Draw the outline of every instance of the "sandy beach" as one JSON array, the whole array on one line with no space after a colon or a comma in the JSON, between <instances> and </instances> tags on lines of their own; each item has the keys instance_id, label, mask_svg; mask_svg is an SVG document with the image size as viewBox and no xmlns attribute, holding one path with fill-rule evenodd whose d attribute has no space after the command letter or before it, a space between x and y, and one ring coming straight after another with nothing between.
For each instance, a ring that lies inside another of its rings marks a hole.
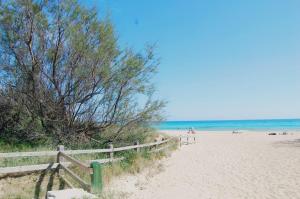
<instances>
[{"instance_id":1,"label":"sandy beach","mask_svg":"<svg viewBox=\"0 0 300 199\"><path fill-rule=\"evenodd\" d=\"M179 198L200 199L238 199L243 198L256 199L300 199L300 132L291 132L287 135L267 135L267 133L257 132L244 132L240 134L233 134L230 132L212 132L208 133L200 132L196 132L196 143L182 146L169 157L158 162L156 167L146 169L138 175L132 175L122 176L112 182L108 191L121 194L121 198L138 199L175 199ZM162 131L168 134L178 136L184 131Z\"/></svg>"}]
</instances>

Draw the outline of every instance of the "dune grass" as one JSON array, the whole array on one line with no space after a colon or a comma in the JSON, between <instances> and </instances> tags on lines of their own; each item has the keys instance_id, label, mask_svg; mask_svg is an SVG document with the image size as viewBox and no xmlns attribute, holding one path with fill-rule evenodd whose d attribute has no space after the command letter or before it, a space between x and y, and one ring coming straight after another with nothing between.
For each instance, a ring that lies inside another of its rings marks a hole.
<instances>
[{"instance_id":1,"label":"dune grass","mask_svg":"<svg viewBox=\"0 0 300 199\"><path fill-rule=\"evenodd\" d=\"M46 171L17 177L0 177L0 198L15 199L22 198L26 199L37 198L45 198L45 195L48 190L57 190L66 188L67 186L58 176L56 171ZM144 169L150 167L158 160L166 156L168 153L176 148L176 144L173 143L174 147L169 148L165 151L154 153L148 153L150 148L143 148L138 154L135 150L123 151L114 153L114 157L126 157L123 161L113 163L103 164L102 171L104 186L108 186L112 179L117 176L128 173L134 174L140 172ZM15 166L47 163L56 161L56 157L31 157L27 158L12 158L0 159L0 167ZM31 151L50 150L54 150L53 148L40 146L33 148L29 146L19 146L15 147L4 144L0 142L1 152L16 151ZM99 153L97 154L92 154L74 155L73 157L82 161L87 160L108 158L110 153ZM90 181L90 175L84 172L79 168L75 166L71 166L70 169L78 175L84 180L89 183ZM72 179L66 175L66 178L74 185L79 188L81 187ZM113 198L114 194L98 196L104 199Z\"/></svg>"}]
</instances>

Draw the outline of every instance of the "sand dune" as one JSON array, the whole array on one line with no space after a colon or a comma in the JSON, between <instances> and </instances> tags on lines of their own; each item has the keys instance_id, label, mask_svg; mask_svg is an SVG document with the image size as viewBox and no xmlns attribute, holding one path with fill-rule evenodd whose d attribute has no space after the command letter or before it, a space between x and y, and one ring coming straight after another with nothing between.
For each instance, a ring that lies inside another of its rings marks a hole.
<instances>
[{"instance_id":1,"label":"sand dune","mask_svg":"<svg viewBox=\"0 0 300 199\"><path fill-rule=\"evenodd\" d=\"M161 161L159 167L148 169L136 176L123 176L113 182L111 186L115 190L123 193L122 198L139 199L175 199L179 198L200 199L238 199L243 198L256 199L288 199L286 198L300 199L300 133L295 133L292 135L283 135L269 136L264 133L244 133L240 134L222 133L218 133L197 133L197 143L183 146L169 157ZM181 132L166 132L178 135Z\"/></svg>"}]
</instances>

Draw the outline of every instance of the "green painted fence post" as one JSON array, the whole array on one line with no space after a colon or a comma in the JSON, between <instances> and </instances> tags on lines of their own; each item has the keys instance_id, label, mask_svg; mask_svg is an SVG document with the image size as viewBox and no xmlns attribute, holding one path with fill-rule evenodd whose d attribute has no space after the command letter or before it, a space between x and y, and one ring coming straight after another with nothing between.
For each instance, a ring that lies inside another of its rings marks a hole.
<instances>
[{"instance_id":1,"label":"green painted fence post","mask_svg":"<svg viewBox=\"0 0 300 199\"><path fill-rule=\"evenodd\" d=\"M103 185L102 180L102 173L101 164L98 162L93 162L91 163L91 167L93 171L93 173L91 175L91 189L92 193L100 193L102 190Z\"/></svg>"}]
</instances>

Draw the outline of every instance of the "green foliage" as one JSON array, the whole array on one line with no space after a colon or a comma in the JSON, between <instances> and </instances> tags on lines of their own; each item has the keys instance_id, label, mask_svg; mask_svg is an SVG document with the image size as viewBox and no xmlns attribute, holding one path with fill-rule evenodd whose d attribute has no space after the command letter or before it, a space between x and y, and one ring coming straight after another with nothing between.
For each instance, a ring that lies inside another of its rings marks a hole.
<instances>
[{"instance_id":1,"label":"green foliage","mask_svg":"<svg viewBox=\"0 0 300 199\"><path fill-rule=\"evenodd\" d=\"M98 138L104 145L110 142L119 143L129 141L133 138L145 139L145 134L151 130L149 127L152 121L157 121L161 119L161 110L164 106L164 102L153 99L154 88L150 80L156 72L159 61L154 55L153 47L147 47L144 52L137 53L130 49L123 49L118 46L113 26L108 18L99 19L96 10L84 8L74 0L56 1L30 0L11 0L0 3L0 106L1 110L0 115L0 138L10 143L18 143L22 142L35 144L44 143L55 145L64 144L72 147L90 142L90 138ZM136 134L138 128L140 135Z\"/></svg>"}]
</instances>

